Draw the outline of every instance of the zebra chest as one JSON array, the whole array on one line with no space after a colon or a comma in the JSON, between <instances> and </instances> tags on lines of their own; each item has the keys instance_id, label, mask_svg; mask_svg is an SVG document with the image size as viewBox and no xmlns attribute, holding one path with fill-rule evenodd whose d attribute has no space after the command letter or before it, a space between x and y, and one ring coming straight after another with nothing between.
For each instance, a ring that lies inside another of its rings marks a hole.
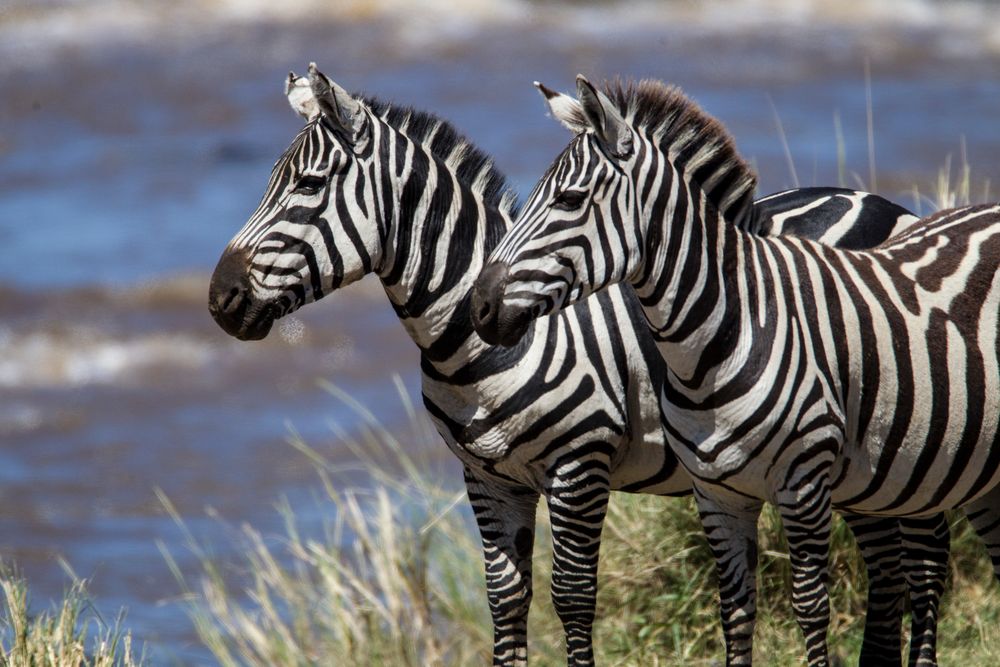
<instances>
[{"instance_id":1,"label":"zebra chest","mask_svg":"<svg viewBox=\"0 0 1000 667\"><path fill-rule=\"evenodd\" d=\"M446 389L438 386L437 391L425 384L424 401L432 420L451 451L469 468L485 478L492 478L504 483L513 483L540 491L548 487L552 448L558 444L557 451L564 451L573 444L556 439L565 435L565 427L544 427L546 416L552 413L552 406L543 401L535 401L516 410L506 410L478 400L476 395L466 396L456 388Z\"/></svg>"},{"instance_id":2,"label":"zebra chest","mask_svg":"<svg viewBox=\"0 0 1000 667\"><path fill-rule=\"evenodd\" d=\"M541 448L534 440L519 440L517 431L524 430L512 428L512 424L503 420L494 423L488 419L477 418L464 425L459 421L444 422L439 418L434 420L439 431L452 453L469 469L475 471L482 480L491 478L502 484L513 483L540 491L546 487L546 467L538 455Z\"/></svg>"},{"instance_id":3,"label":"zebra chest","mask_svg":"<svg viewBox=\"0 0 1000 667\"><path fill-rule=\"evenodd\" d=\"M479 400L476 392L466 392L458 388L429 386L425 382L424 393L424 402L439 431L452 451L467 464L495 463L508 459L514 446L530 423L531 414L519 411L511 411L485 405Z\"/></svg>"}]
</instances>

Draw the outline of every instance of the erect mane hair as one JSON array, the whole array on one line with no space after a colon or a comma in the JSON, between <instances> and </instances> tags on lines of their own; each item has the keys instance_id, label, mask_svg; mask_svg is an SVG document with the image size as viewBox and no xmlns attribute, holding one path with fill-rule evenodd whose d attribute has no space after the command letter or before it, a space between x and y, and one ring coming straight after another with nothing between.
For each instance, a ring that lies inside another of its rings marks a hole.
<instances>
[{"instance_id":1,"label":"erect mane hair","mask_svg":"<svg viewBox=\"0 0 1000 667\"><path fill-rule=\"evenodd\" d=\"M485 203L504 212L511 218L516 217L517 195L507 182L507 178L495 165L492 158L463 135L449 122L432 113L388 102L369 96L359 96L373 113L414 141L422 145L448 165L458 179L480 195Z\"/></svg>"},{"instance_id":2,"label":"erect mane hair","mask_svg":"<svg viewBox=\"0 0 1000 667\"><path fill-rule=\"evenodd\" d=\"M737 222L745 215L751 214L757 179L756 174L737 152L733 139L721 122L710 116L676 86L670 86L656 80L645 79L640 81L616 79L605 84L605 92L623 116L636 130L649 136L662 148L679 171L686 173L690 180L700 185L709 200L728 221Z\"/></svg>"}]
</instances>

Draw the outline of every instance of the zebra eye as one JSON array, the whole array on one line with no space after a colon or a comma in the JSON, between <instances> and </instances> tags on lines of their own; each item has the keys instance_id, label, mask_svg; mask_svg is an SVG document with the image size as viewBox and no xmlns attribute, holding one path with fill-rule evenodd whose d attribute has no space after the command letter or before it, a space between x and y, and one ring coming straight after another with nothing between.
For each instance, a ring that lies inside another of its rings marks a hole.
<instances>
[{"instance_id":1,"label":"zebra eye","mask_svg":"<svg viewBox=\"0 0 1000 667\"><path fill-rule=\"evenodd\" d=\"M565 190L560 192L555 196L553 204L556 208L569 211L577 209L585 201L587 194L585 191L577 190Z\"/></svg>"},{"instance_id":2,"label":"zebra eye","mask_svg":"<svg viewBox=\"0 0 1000 667\"><path fill-rule=\"evenodd\" d=\"M314 175L304 175L297 180L295 188L293 192L297 194L308 195L314 195L326 186L327 183L326 178Z\"/></svg>"}]
</instances>

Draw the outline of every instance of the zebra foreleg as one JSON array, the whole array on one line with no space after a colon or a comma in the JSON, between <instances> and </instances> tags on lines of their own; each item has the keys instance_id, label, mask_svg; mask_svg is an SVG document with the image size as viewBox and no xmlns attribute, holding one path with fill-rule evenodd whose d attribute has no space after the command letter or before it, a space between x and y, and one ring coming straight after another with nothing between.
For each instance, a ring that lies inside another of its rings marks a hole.
<instances>
[{"instance_id":1,"label":"zebra foreleg","mask_svg":"<svg viewBox=\"0 0 1000 667\"><path fill-rule=\"evenodd\" d=\"M602 529L610 491L609 456L604 452L583 456L574 452L556 462L549 471L551 482L548 495L548 506L551 518L553 554L551 591L554 607L562 623L566 638L567 664L572 667L593 666L592 628L595 614L599 549Z\"/></svg>"},{"instance_id":2,"label":"zebra foreleg","mask_svg":"<svg viewBox=\"0 0 1000 667\"><path fill-rule=\"evenodd\" d=\"M699 491L696 483L695 494L699 515L711 550L716 561L719 586L721 619L726 649L726 662L729 667L752 664L752 644L756 615L757 522L762 503L749 499L739 507L725 506Z\"/></svg>"},{"instance_id":3,"label":"zebra foreleg","mask_svg":"<svg viewBox=\"0 0 1000 667\"><path fill-rule=\"evenodd\" d=\"M906 581L900 565L903 546L899 520L895 519L849 514L843 514L844 518L854 535L865 562L868 578L868 596L864 635L859 663L860 667L901 667L901 622L905 605Z\"/></svg>"},{"instance_id":4,"label":"zebra foreleg","mask_svg":"<svg viewBox=\"0 0 1000 667\"><path fill-rule=\"evenodd\" d=\"M539 493L526 488L510 488L481 482L466 467L465 476L468 495L476 518L483 544L487 593L494 628L493 667L523 667L527 665L527 619L532 596L531 565L536 511Z\"/></svg>"},{"instance_id":5,"label":"zebra foreleg","mask_svg":"<svg viewBox=\"0 0 1000 667\"><path fill-rule=\"evenodd\" d=\"M792 607L805 639L807 663L810 667L828 667L827 633L830 619L828 580L829 545L832 510L828 470L827 466L817 466L796 479L792 485L778 492L776 502L787 538L792 575Z\"/></svg>"}]
</instances>

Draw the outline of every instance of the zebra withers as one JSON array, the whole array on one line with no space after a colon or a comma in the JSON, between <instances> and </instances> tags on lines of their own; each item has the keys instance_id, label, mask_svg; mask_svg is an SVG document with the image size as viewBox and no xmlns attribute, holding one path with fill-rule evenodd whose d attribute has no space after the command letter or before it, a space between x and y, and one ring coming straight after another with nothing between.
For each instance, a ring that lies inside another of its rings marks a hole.
<instances>
[{"instance_id":1,"label":"zebra withers","mask_svg":"<svg viewBox=\"0 0 1000 667\"><path fill-rule=\"evenodd\" d=\"M477 282L477 328L486 339L514 345L533 318L567 307L606 286L626 282L635 288L651 333L669 369L660 400L669 445L692 476L700 515L718 564L723 625L729 664L749 664L755 611L756 520L762 501L776 503L787 533L793 571L792 604L805 636L809 664L825 666L829 604L826 589L830 510L916 518L963 506L998 566L1000 363L997 335L1000 302L1000 205L944 211L918 222L871 251L843 251L791 236L762 237L745 231L752 219L755 177L720 124L677 91L658 82L613 83L602 93L580 76L577 100L543 89L554 116L576 133L569 145L550 166Z\"/></svg>"},{"instance_id":2,"label":"zebra withers","mask_svg":"<svg viewBox=\"0 0 1000 667\"><path fill-rule=\"evenodd\" d=\"M491 162L447 123L429 114L367 98L352 98L311 66L310 81L292 76L285 86L290 103L308 122L276 164L259 206L222 255L210 285L210 309L218 324L235 336L252 340L266 335L274 320L370 273L377 273L403 325L420 350L424 403L447 445L463 461L469 497L483 538L488 596L495 629L494 664L524 664L527 655L526 626L531 594L531 556L537 500L544 494L553 518L553 599L566 631L569 663L580 665L592 663L591 635L600 534L609 489L677 496L690 493L691 483L666 445L655 400L665 372L632 291L615 288L530 327L523 342L512 351L488 346L473 332L470 321L471 287L486 258L512 223L514 198ZM784 193L756 212L759 225L795 224L794 210L828 211L827 228L871 234L869 245L913 218L903 209L861 192L813 190ZM864 650L874 664L884 647L898 646L902 605L897 522L852 522L870 567L872 603ZM935 585L940 572L917 561L908 572Z\"/></svg>"}]
</instances>

